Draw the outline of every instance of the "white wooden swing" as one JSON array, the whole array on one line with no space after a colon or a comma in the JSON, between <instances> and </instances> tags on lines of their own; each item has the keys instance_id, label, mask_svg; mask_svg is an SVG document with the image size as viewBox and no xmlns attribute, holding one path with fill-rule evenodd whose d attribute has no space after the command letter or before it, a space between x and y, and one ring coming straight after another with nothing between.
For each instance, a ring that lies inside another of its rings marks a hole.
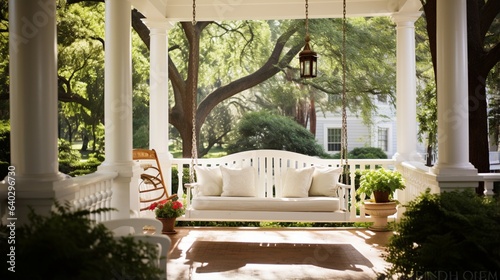
<instances>
[{"instance_id":1,"label":"white wooden swing","mask_svg":"<svg viewBox=\"0 0 500 280\"><path fill-rule=\"evenodd\" d=\"M350 181L343 178L348 168L347 147L346 88L346 60L345 53L346 31L346 4L343 0L342 75L342 123L340 160L322 159L286 151L270 150L256 150L232 154L221 158L197 159L196 113L196 87L193 82L193 103L192 154L190 166L190 183L185 185L187 191L186 214L178 220L215 221L277 221L344 222L352 220L355 215L355 190L350 186L339 182ZM195 24L195 5L193 0L193 24ZM306 0L306 30L308 1Z\"/></svg>"}]
</instances>

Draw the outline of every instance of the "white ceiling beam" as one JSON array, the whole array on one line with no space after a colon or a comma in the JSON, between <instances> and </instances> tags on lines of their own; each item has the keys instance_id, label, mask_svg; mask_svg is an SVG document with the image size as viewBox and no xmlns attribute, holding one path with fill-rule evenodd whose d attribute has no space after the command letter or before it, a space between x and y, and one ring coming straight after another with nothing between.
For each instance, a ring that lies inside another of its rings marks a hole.
<instances>
[{"instance_id":1,"label":"white ceiling beam","mask_svg":"<svg viewBox=\"0 0 500 280\"><path fill-rule=\"evenodd\" d=\"M305 0L196 0L196 20L203 21L241 20L300 19L305 18ZM193 12L192 9L192 1L188 0L133 0L132 2L136 8L148 18L153 17L155 18L160 16L169 21L191 21ZM401 9L418 11L421 5L419 0L347 0L347 17L387 16L399 11ZM342 17L342 8L343 4L342 0L309 0L309 18L337 18Z\"/></svg>"}]
</instances>

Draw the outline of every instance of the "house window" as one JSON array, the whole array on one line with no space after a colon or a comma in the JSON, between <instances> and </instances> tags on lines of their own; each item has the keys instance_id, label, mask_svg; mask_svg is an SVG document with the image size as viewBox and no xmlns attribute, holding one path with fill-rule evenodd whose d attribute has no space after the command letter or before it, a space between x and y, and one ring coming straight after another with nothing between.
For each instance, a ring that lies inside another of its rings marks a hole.
<instances>
[{"instance_id":1,"label":"house window","mask_svg":"<svg viewBox=\"0 0 500 280\"><path fill-rule=\"evenodd\" d=\"M378 147L382 149L384 151L388 151L388 135L389 129L387 128L378 128Z\"/></svg>"},{"instance_id":2,"label":"house window","mask_svg":"<svg viewBox=\"0 0 500 280\"><path fill-rule=\"evenodd\" d=\"M328 151L331 151L336 152L341 150L341 129L339 128L329 128L327 138L328 136L327 148L328 146Z\"/></svg>"}]
</instances>

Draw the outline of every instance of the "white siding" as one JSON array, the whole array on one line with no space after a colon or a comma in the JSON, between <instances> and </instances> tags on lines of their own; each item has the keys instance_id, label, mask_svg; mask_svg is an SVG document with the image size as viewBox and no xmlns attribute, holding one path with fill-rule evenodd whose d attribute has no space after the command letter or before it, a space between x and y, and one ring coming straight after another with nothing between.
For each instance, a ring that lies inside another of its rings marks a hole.
<instances>
[{"instance_id":1,"label":"white siding","mask_svg":"<svg viewBox=\"0 0 500 280\"><path fill-rule=\"evenodd\" d=\"M385 103L376 101L378 105L378 110L377 114L372 116L372 120L373 124L371 126L364 124L361 118L348 113L347 124L348 150L350 151L354 148L361 147L378 147L378 127L388 128L388 150L385 151L389 159L397 152L397 143L396 139L397 135L396 126L396 116L394 108L392 106ZM328 141L327 136L327 132L329 128L341 128L342 125L340 112L336 113L328 112L324 114L321 112L317 112L316 140L321 144L328 153L327 148ZM329 152L333 154L338 152Z\"/></svg>"}]
</instances>

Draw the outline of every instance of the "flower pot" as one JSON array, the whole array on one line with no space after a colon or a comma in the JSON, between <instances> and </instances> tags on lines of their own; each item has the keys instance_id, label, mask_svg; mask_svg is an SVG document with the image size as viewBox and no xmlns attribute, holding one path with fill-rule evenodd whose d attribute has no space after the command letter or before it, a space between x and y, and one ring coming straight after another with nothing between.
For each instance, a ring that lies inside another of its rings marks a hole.
<instances>
[{"instance_id":1,"label":"flower pot","mask_svg":"<svg viewBox=\"0 0 500 280\"><path fill-rule=\"evenodd\" d=\"M174 228L175 226L176 218L157 218L158 220L162 222L163 226L162 231L163 234L175 234L176 232Z\"/></svg>"},{"instance_id":2,"label":"flower pot","mask_svg":"<svg viewBox=\"0 0 500 280\"><path fill-rule=\"evenodd\" d=\"M390 201L389 198L390 193L389 192L381 191L373 191L373 195L374 195L375 202L380 203L385 203Z\"/></svg>"},{"instance_id":3,"label":"flower pot","mask_svg":"<svg viewBox=\"0 0 500 280\"><path fill-rule=\"evenodd\" d=\"M365 201L364 205L366 213L370 215L374 223L369 229L376 231L387 231L388 217L389 216L397 213L397 203L393 201L391 202L381 203Z\"/></svg>"}]
</instances>

